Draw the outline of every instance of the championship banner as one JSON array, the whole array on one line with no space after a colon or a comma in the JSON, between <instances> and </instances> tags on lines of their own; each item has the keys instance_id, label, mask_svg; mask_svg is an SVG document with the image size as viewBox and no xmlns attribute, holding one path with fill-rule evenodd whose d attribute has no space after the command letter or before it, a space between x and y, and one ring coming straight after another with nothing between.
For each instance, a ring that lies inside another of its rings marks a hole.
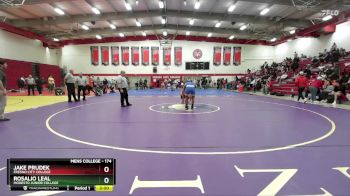
<instances>
[{"instance_id":1,"label":"championship banner","mask_svg":"<svg viewBox=\"0 0 350 196\"><path fill-rule=\"evenodd\" d=\"M230 65L231 63L231 47L224 47L224 55L223 59L224 65Z\"/></svg>"},{"instance_id":2,"label":"championship banner","mask_svg":"<svg viewBox=\"0 0 350 196\"><path fill-rule=\"evenodd\" d=\"M163 64L167 66L169 66L171 63L171 47L163 47Z\"/></svg>"},{"instance_id":3,"label":"championship banner","mask_svg":"<svg viewBox=\"0 0 350 196\"><path fill-rule=\"evenodd\" d=\"M221 63L221 58L222 54L221 47L214 47L214 51L213 64L216 65L220 65Z\"/></svg>"},{"instance_id":4,"label":"championship banner","mask_svg":"<svg viewBox=\"0 0 350 196\"><path fill-rule=\"evenodd\" d=\"M175 56L174 54L175 58L175 65L182 65L182 47L175 47L174 50Z\"/></svg>"},{"instance_id":5,"label":"championship banner","mask_svg":"<svg viewBox=\"0 0 350 196\"><path fill-rule=\"evenodd\" d=\"M129 47L121 47L122 59L122 64L125 65L129 65Z\"/></svg>"},{"instance_id":6,"label":"championship banner","mask_svg":"<svg viewBox=\"0 0 350 196\"><path fill-rule=\"evenodd\" d=\"M159 47L151 47L152 59L152 65L159 65Z\"/></svg>"},{"instance_id":7,"label":"championship banner","mask_svg":"<svg viewBox=\"0 0 350 196\"><path fill-rule=\"evenodd\" d=\"M240 65L241 63L241 47L234 47L233 64L234 63L236 65Z\"/></svg>"},{"instance_id":8,"label":"championship banner","mask_svg":"<svg viewBox=\"0 0 350 196\"><path fill-rule=\"evenodd\" d=\"M91 53L91 64L94 65L99 65L99 50L98 46L92 46L90 47Z\"/></svg>"},{"instance_id":9,"label":"championship banner","mask_svg":"<svg viewBox=\"0 0 350 196\"><path fill-rule=\"evenodd\" d=\"M101 49L102 64L106 66L107 65L109 65L109 47L107 46L101 46L100 51Z\"/></svg>"},{"instance_id":10,"label":"championship banner","mask_svg":"<svg viewBox=\"0 0 350 196\"><path fill-rule=\"evenodd\" d=\"M141 47L142 55L142 65L149 65L149 47Z\"/></svg>"},{"instance_id":11,"label":"championship banner","mask_svg":"<svg viewBox=\"0 0 350 196\"><path fill-rule=\"evenodd\" d=\"M139 52L139 47L131 47L132 59L132 64L135 65L139 65L139 55L140 57Z\"/></svg>"},{"instance_id":12,"label":"championship banner","mask_svg":"<svg viewBox=\"0 0 350 196\"><path fill-rule=\"evenodd\" d=\"M119 65L119 47L117 46L112 46L111 49L111 55L112 61L112 65Z\"/></svg>"}]
</instances>

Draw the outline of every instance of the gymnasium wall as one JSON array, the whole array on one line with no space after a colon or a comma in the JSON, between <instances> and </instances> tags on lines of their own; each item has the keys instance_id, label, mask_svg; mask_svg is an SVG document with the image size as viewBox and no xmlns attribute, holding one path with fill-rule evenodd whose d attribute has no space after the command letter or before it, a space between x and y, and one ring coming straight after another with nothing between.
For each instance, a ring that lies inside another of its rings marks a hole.
<instances>
[{"instance_id":1,"label":"gymnasium wall","mask_svg":"<svg viewBox=\"0 0 350 196\"><path fill-rule=\"evenodd\" d=\"M350 20L349 22L343 23L336 26L336 32L329 35L325 35L318 38L313 38L309 37L301 38L288 42L275 46L275 58L277 62L281 61L286 57L293 57L295 50L299 55L302 53L308 56L318 56L318 53L323 51L325 49L329 50L335 41L338 47L342 47L349 51L350 51Z\"/></svg>"},{"instance_id":2,"label":"gymnasium wall","mask_svg":"<svg viewBox=\"0 0 350 196\"><path fill-rule=\"evenodd\" d=\"M160 74L227 74L246 73L247 68L253 69L264 63L265 61L272 62L274 57L274 47L270 46L242 45L205 42L179 41L173 41L172 47L171 66L163 66L163 53L160 49L160 63L157 67L157 73ZM139 47L144 46L160 46L159 41L143 41L139 42L131 42L109 43L96 44L76 45L67 45L62 48L61 60L60 65L69 69L73 69L76 73L93 74L115 74L120 72L120 70L124 70L130 74L153 74L153 65L144 66L142 65L135 66L131 64L127 66L121 65L116 66L110 65L106 66L102 65L95 66L91 65L90 50L90 46L128 46L130 47L135 46ZM235 67L232 63L233 54L231 54L231 65L227 66L223 65L215 66L213 64L213 46L242 46L242 60L241 65ZM201 62L205 61L210 62L210 70L185 70L185 62L191 62L196 61ZM182 47L182 51L183 61L181 66L174 66L174 47L178 46ZM204 52L202 58L198 60L195 59L192 54L195 49L200 49Z\"/></svg>"},{"instance_id":3,"label":"gymnasium wall","mask_svg":"<svg viewBox=\"0 0 350 196\"><path fill-rule=\"evenodd\" d=\"M0 31L0 58L3 58L7 60L8 68L7 67L6 72L8 79L7 89L17 89L17 80L22 76L26 77L30 74L32 74L32 67L33 63L37 63L40 68L40 72L42 77L47 78L48 75L52 75L55 77L57 86L61 84L61 74L60 67L56 65L58 65L58 58L59 50L53 50L43 47L41 41L29 39L24 37L1 30Z\"/></svg>"},{"instance_id":4,"label":"gymnasium wall","mask_svg":"<svg viewBox=\"0 0 350 196\"><path fill-rule=\"evenodd\" d=\"M58 50L54 49L50 49L43 47L42 42L38 40L34 40L26 38L22 36L11 33L1 30L0 31L0 58L4 58L9 59L23 61L40 63L58 65Z\"/></svg>"}]
</instances>

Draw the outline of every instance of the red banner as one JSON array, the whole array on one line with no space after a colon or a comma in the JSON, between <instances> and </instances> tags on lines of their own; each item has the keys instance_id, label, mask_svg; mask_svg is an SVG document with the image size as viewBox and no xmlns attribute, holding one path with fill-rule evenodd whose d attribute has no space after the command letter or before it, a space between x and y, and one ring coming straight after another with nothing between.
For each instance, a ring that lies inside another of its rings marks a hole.
<instances>
[{"instance_id":1,"label":"red banner","mask_svg":"<svg viewBox=\"0 0 350 196\"><path fill-rule=\"evenodd\" d=\"M94 65L99 65L99 50L98 46L92 46L90 47L91 53L91 64Z\"/></svg>"},{"instance_id":2,"label":"red banner","mask_svg":"<svg viewBox=\"0 0 350 196\"><path fill-rule=\"evenodd\" d=\"M163 64L167 66L169 66L171 63L171 47L163 47Z\"/></svg>"},{"instance_id":3,"label":"red banner","mask_svg":"<svg viewBox=\"0 0 350 196\"><path fill-rule=\"evenodd\" d=\"M159 65L159 47L151 47L152 59L152 65Z\"/></svg>"},{"instance_id":4,"label":"red banner","mask_svg":"<svg viewBox=\"0 0 350 196\"><path fill-rule=\"evenodd\" d=\"M122 59L122 64L125 65L129 65L129 47L121 47Z\"/></svg>"},{"instance_id":5,"label":"red banner","mask_svg":"<svg viewBox=\"0 0 350 196\"><path fill-rule=\"evenodd\" d=\"M213 64L216 65L220 65L221 63L221 55L222 57L221 47L214 47L214 51Z\"/></svg>"},{"instance_id":6,"label":"red banner","mask_svg":"<svg viewBox=\"0 0 350 196\"><path fill-rule=\"evenodd\" d=\"M141 47L142 53L142 64L145 65L149 65L149 47Z\"/></svg>"},{"instance_id":7,"label":"red banner","mask_svg":"<svg viewBox=\"0 0 350 196\"><path fill-rule=\"evenodd\" d=\"M234 47L233 63L236 65L240 65L241 63L241 47Z\"/></svg>"},{"instance_id":8,"label":"red banner","mask_svg":"<svg viewBox=\"0 0 350 196\"><path fill-rule=\"evenodd\" d=\"M224 65L230 65L231 63L231 47L224 47L224 57L223 59Z\"/></svg>"},{"instance_id":9,"label":"red banner","mask_svg":"<svg viewBox=\"0 0 350 196\"><path fill-rule=\"evenodd\" d=\"M112 65L119 65L119 47L117 46L112 46L111 49Z\"/></svg>"},{"instance_id":10,"label":"red banner","mask_svg":"<svg viewBox=\"0 0 350 196\"><path fill-rule=\"evenodd\" d=\"M175 58L175 65L182 65L182 47L176 47L174 48Z\"/></svg>"},{"instance_id":11,"label":"red banner","mask_svg":"<svg viewBox=\"0 0 350 196\"><path fill-rule=\"evenodd\" d=\"M140 56L139 53L139 47L131 47L132 57L132 64L135 65L139 65L140 58L138 57Z\"/></svg>"},{"instance_id":12,"label":"red banner","mask_svg":"<svg viewBox=\"0 0 350 196\"><path fill-rule=\"evenodd\" d=\"M107 46L101 46L100 50L101 49L102 64L106 66L107 65L109 65L109 47Z\"/></svg>"}]
</instances>

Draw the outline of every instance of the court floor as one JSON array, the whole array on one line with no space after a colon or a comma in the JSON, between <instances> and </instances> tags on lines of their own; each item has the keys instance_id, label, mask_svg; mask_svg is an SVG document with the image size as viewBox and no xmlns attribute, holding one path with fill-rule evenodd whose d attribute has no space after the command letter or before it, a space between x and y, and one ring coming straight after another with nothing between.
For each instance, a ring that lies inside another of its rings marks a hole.
<instances>
[{"instance_id":1,"label":"court floor","mask_svg":"<svg viewBox=\"0 0 350 196\"><path fill-rule=\"evenodd\" d=\"M25 108L27 98L13 97L9 103L9 110L7 116L11 118L10 122L0 124L0 195L15 195L28 194L24 192L9 192L6 183L6 158L41 158L108 157L117 159L116 185L114 192L104 194L109 195L282 195L350 195L350 133L350 110L325 107L286 100L217 90L197 90L197 97L194 111L185 111L184 106L180 104L179 91L144 90L130 92L131 107L121 108L117 94L89 98L86 102L72 103L65 102L66 97L56 97L50 101L29 102ZM98 195L94 192L50 192L56 195ZM157 185L166 183L167 187L158 187ZM11 109L15 105L24 107ZM34 192L29 194L35 195L40 193ZM39 99L51 99L40 97Z\"/></svg>"}]
</instances>

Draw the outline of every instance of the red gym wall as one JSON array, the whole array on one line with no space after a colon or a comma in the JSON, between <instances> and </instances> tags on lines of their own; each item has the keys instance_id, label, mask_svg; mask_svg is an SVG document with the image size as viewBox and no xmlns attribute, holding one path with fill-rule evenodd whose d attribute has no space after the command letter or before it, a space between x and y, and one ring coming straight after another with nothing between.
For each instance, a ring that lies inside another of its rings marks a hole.
<instances>
[{"instance_id":1,"label":"red gym wall","mask_svg":"<svg viewBox=\"0 0 350 196\"><path fill-rule=\"evenodd\" d=\"M7 89L17 89L17 81L21 76L28 77L29 74L32 74L32 68L33 62L20 61L8 59L5 59L8 65L8 68L6 69L6 73L8 81L7 85ZM39 62L40 73L41 77L44 77L46 81L48 76L51 74L55 79L56 86L60 86L61 82L62 82L61 73L60 67L55 65L41 64Z\"/></svg>"}]
</instances>

